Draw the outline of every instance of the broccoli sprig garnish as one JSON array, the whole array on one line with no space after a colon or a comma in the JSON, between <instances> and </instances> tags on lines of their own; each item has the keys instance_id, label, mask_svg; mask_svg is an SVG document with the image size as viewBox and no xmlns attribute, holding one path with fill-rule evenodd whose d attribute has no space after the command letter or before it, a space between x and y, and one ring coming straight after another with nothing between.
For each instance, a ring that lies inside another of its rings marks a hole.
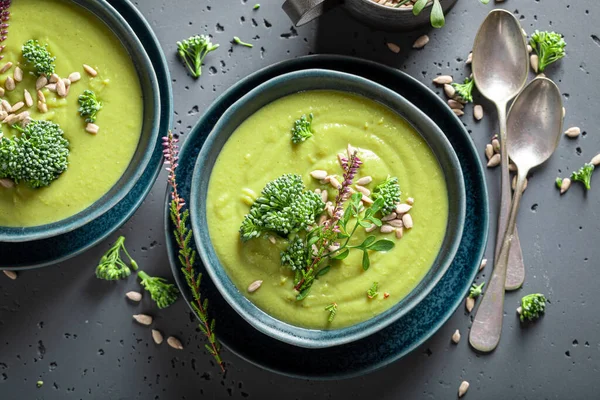
<instances>
[{"instance_id":1,"label":"broccoli sprig garnish","mask_svg":"<svg viewBox=\"0 0 600 400\"><path fill-rule=\"evenodd\" d=\"M184 63L194 78L198 78L201 74L201 67L204 59L209 52L216 50L220 46L217 44L212 44L209 36L205 35L196 35L177 43L178 49L178 53Z\"/></svg>"},{"instance_id":2,"label":"broccoli sprig garnish","mask_svg":"<svg viewBox=\"0 0 600 400\"><path fill-rule=\"evenodd\" d=\"M289 265L293 271L300 270L306 267L309 257L306 245L304 239L297 237L293 240L292 240L288 247L285 251L281 252L281 265Z\"/></svg>"},{"instance_id":3,"label":"broccoli sprig garnish","mask_svg":"<svg viewBox=\"0 0 600 400\"><path fill-rule=\"evenodd\" d=\"M50 185L56 179L67 169L69 152L69 141L63 137L64 133L58 124L48 121L39 121L29 122L24 129L18 125L12 126L21 132L21 136L15 136L11 139L2 138L2 154L0 160L4 160L1 169L5 177L9 177L17 183L24 182L33 188L37 188Z\"/></svg>"},{"instance_id":4,"label":"broccoli sprig garnish","mask_svg":"<svg viewBox=\"0 0 600 400\"><path fill-rule=\"evenodd\" d=\"M85 118L85 122L94 123L97 117L97 113L102 109L103 103L99 101L95 93L91 90L86 90L79 96L78 101L80 106L78 110L81 116L81 117Z\"/></svg>"},{"instance_id":5,"label":"broccoli sprig garnish","mask_svg":"<svg viewBox=\"0 0 600 400\"><path fill-rule=\"evenodd\" d=\"M479 297L482 293L483 286L485 285L485 282L483 282L479 285L472 284L472 287L470 288L469 297L473 298L474 299Z\"/></svg>"},{"instance_id":6,"label":"broccoli sprig garnish","mask_svg":"<svg viewBox=\"0 0 600 400\"><path fill-rule=\"evenodd\" d=\"M31 39L26 42L22 47L22 55L28 65L30 65L37 75L44 75L49 76L54 73L55 69L54 61L57 57L53 57L47 49L47 44L42 47L37 40Z\"/></svg>"},{"instance_id":7,"label":"broccoli sprig garnish","mask_svg":"<svg viewBox=\"0 0 600 400\"><path fill-rule=\"evenodd\" d=\"M595 167L592 163L587 163L577 171L573 172L571 175L571 181L578 181L584 184L587 190L591 189L591 178Z\"/></svg>"},{"instance_id":8,"label":"broccoli sprig garnish","mask_svg":"<svg viewBox=\"0 0 600 400\"><path fill-rule=\"evenodd\" d=\"M300 175L292 174L286 174L266 184L260 196L251 207L249 214L245 217L240 229L241 238L245 241L257 237L262 233L270 231L283 236L306 229L315 222L316 217L322 213L325 205L319 195L305 188Z\"/></svg>"},{"instance_id":9,"label":"broccoli sprig garnish","mask_svg":"<svg viewBox=\"0 0 600 400\"><path fill-rule=\"evenodd\" d=\"M472 93L474 86L474 79L467 77L463 84L457 83L452 83L452 85L455 89L458 96L462 99L467 102L473 102Z\"/></svg>"},{"instance_id":10,"label":"broccoli sprig garnish","mask_svg":"<svg viewBox=\"0 0 600 400\"><path fill-rule=\"evenodd\" d=\"M158 277L152 277L143 271L139 271L137 274L141 281L141 285L149 292L152 298L160 309L164 309L174 303L177 299L180 291L172 284L167 281L166 279Z\"/></svg>"},{"instance_id":11,"label":"broccoli sprig garnish","mask_svg":"<svg viewBox=\"0 0 600 400\"><path fill-rule=\"evenodd\" d=\"M537 30L531 35L530 44L537 54L539 59L538 70L539 72L543 72L548 65L564 57L566 53L565 52L566 43L560 33L544 31L541 32Z\"/></svg>"},{"instance_id":12,"label":"broccoli sprig garnish","mask_svg":"<svg viewBox=\"0 0 600 400\"><path fill-rule=\"evenodd\" d=\"M523 323L526 320L532 321L538 319L545 312L546 300L545 295L537 293L539 294L531 294L524 296L521 300L521 306L519 311L520 319Z\"/></svg>"},{"instance_id":13,"label":"broccoli sprig garnish","mask_svg":"<svg viewBox=\"0 0 600 400\"><path fill-rule=\"evenodd\" d=\"M294 125L291 131L292 137L292 143L296 144L303 142L307 139L313 136L312 127L313 114L311 112L308 116L304 115L299 119L294 122Z\"/></svg>"},{"instance_id":14,"label":"broccoli sprig garnish","mask_svg":"<svg viewBox=\"0 0 600 400\"><path fill-rule=\"evenodd\" d=\"M128 258L131 266L136 272L138 268L137 263L132 258L125 248L125 236L120 236L110 249L102 257L99 264L96 269L96 277L100 279L109 280L118 280L126 278L132 273L129 267L121 258L121 249Z\"/></svg>"},{"instance_id":15,"label":"broccoli sprig garnish","mask_svg":"<svg viewBox=\"0 0 600 400\"><path fill-rule=\"evenodd\" d=\"M382 183L375 187L374 191L372 196L374 199L383 198L384 204L381 210L382 215L387 215L394 211L396 207L396 205L400 200L401 193L400 188L397 177L391 177L387 176L389 177Z\"/></svg>"}]
</instances>

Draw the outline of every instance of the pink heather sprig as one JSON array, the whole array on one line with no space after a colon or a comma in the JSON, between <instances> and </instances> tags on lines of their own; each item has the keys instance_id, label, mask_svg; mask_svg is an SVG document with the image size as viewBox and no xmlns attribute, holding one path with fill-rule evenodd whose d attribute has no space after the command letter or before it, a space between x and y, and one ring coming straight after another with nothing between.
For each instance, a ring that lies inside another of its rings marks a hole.
<instances>
[{"instance_id":1,"label":"pink heather sprig","mask_svg":"<svg viewBox=\"0 0 600 400\"><path fill-rule=\"evenodd\" d=\"M338 191L338 194L335 200L335 204L332 222L333 225L343 217L344 210L343 205L348 199L350 195L350 187L362 163L361 159L357 156L357 152L355 149L350 156L350 160L345 157L341 158L341 165L344 172L343 177L343 181Z\"/></svg>"},{"instance_id":2,"label":"pink heather sprig","mask_svg":"<svg viewBox=\"0 0 600 400\"><path fill-rule=\"evenodd\" d=\"M11 4L11 0L0 0L0 42L6 40L8 33L8 29L9 25L7 21L10 19L10 13L9 8ZM4 51L5 45L0 45L0 52ZM0 54L0 60L4 58L4 56Z\"/></svg>"}]
</instances>

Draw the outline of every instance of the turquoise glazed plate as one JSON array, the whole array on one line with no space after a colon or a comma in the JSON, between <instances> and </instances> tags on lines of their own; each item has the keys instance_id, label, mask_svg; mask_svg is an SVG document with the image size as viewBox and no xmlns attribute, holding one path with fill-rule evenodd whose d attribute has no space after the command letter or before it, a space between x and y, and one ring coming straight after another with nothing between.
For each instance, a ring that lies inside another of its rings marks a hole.
<instances>
[{"instance_id":1,"label":"turquoise glazed plate","mask_svg":"<svg viewBox=\"0 0 600 400\"><path fill-rule=\"evenodd\" d=\"M109 211L93 221L73 231L52 238L32 241L25 243L12 243L0 242L0 269L22 269L39 267L56 264L83 252L103 240L126 222L136 211L150 191L160 171L162 159L162 150L160 137L155 141L150 159L140 178L131 191L116 205ZM173 106L170 75L165 58L158 41L148 24L139 12L130 2L123 0L110 0L109 2L127 21L143 45L149 57L152 61L159 88L161 111L159 121L159 136L166 134L172 124Z\"/></svg>"},{"instance_id":2,"label":"turquoise glazed plate","mask_svg":"<svg viewBox=\"0 0 600 400\"><path fill-rule=\"evenodd\" d=\"M364 338L384 328L409 312L429 293L446 272L454 257L462 236L465 213L465 195L463 179L459 161L448 139L433 121L417 108L397 93L370 80L352 74L324 69L308 69L280 75L258 86L233 104L221 117L204 143L195 165L189 202L191 215L190 219L198 252L213 282L232 308L255 328L274 338L290 344L311 349L337 346ZM226 143L237 128L252 115L272 102L289 95L310 90L334 90L359 95L384 105L409 123L425 141L437 159L443 172L448 194L448 218L445 235L437 256L428 272L414 289L403 299L385 311L365 321L345 328L328 330L302 328L276 319L253 304L234 284L223 267L214 249L208 229L206 204L210 177L216 161Z\"/></svg>"},{"instance_id":3,"label":"turquoise glazed plate","mask_svg":"<svg viewBox=\"0 0 600 400\"><path fill-rule=\"evenodd\" d=\"M192 176L196 159L207 136L223 113L240 98L260 84L285 73L307 69L329 69L358 75L383 85L403 96L431 118L445 134L456 152L460 162L466 191L466 209L464 229L460 244L453 262L437 285L415 308L392 324L366 338L348 344L322 349L305 349L281 342L254 329L229 306L210 279L203 279L201 290L211 302L212 315L218 315L217 334L222 343L241 358L270 371L293 377L315 379L337 379L358 376L385 366L399 359L431 337L449 318L461 303L476 275L486 244L488 228L488 199L482 166L471 140L460 121L437 95L413 78L397 70L370 61L335 55L314 55L287 61L265 68L241 80L213 103L187 138L181 150L178 172L178 188L183 196L189 199ZM177 247L172 237L168 209L170 197L166 196L165 217L166 243L173 274L188 304L193 299L177 261ZM198 272L206 273L205 268L198 262Z\"/></svg>"}]
</instances>

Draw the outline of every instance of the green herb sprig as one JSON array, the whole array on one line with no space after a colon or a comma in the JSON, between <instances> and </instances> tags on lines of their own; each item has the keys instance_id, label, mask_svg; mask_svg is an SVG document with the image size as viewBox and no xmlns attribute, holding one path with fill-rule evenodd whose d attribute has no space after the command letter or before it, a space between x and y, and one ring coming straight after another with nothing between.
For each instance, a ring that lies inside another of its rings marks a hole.
<instances>
[{"instance_id":1,"label":"green herb sprig","mask_svg":"<svg viewBox=\"0 0 600 400\"><path fill-rule=\"evenodd\" d=\"M479 285L472 284L472 286L470 289L469 297L475 299L479 297L482 293L483 286L485 285L485 282L483 282Z\"/></svg>"},{"instance_id":2,"label":"green herb sprig","mask_svg":"<svg viewBox=\"0 0 600 400\"><path fill-rule=\"evenodd\" d=\"M325 310L329 312L328 321L329 323L333 322L338 310L338 306L335 302L325 307Z\"/></svg>"},{"instance_id":3,"label":"green herb sprig","mask_svg":"<svg viewBox=\"0 0 600 400\"><path fill-rule=\"evenodd\" d=\"M372 286L367 290L367 296L369 299L373 299L379 295L378 288L378 282L373 282Z\"/></svg>"},{"instance_id":4,"label":"green herb sprig","mask_svg":"<svg viewBox=\"0 0 600 400\"><path fill-rule=\"evenodd\" d=\"M239 37L235 36L233 38L234 43L239 45L251 48L253 48L253 44L242 41Z\"/></svg>"},{"instance_id":5,"label":"green herb sprig","mask_svg":"<svg viewBox=\"0 0 600 400\"><path fill-rule=\"evenodd\" d=\"M129 260L129 262L134 271L138 271L138 266L134 259L130 255L124 246L125 240L125 236L120 236L117 240L102 257L99 264L96 269L96 277L105 280L118 280L127 278L131 273L129 266L121 259L121 252L122 250Z\"/></svg>"},{"instance_id":6,"label":"green herb sprig","mask_svg":"<svg viewBox=\"0 0 600 400\"><path fill-rule=\"evenodd\" d=\"M192 292L194 301L190 303L201 321L199 327L208 342L205 346L207 350L213 357L223 372L225 372L225 365L220 355L221 346L215 335L216 320L210 318L208 312L209 300L202 297L200 285L201 285L202 274L195 271L196 252L192 245L193 232L188 226L189 210L185 208L185 200L178 194L176 175L176 169L178 165L178 141L170 131L163 139L163 151L166 168L168 172L168 182L171 192L170 217L174 227L173 234L179 248L178 256L185 279Z\"/></svg>"}]
</instances>

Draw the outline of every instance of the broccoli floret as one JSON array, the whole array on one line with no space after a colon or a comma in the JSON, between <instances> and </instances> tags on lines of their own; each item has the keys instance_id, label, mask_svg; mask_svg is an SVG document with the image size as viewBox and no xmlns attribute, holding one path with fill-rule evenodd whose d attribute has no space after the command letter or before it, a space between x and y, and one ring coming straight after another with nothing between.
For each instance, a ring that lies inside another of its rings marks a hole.
<instances>
[{"instance_id":1,"label":"broccoli floret","mask_svg":"<svg viewBox=\"0 0 600 400\"><path fill-rule=\"evenodd\" d=\"M472 93L474 86L474 80L471 78L466 78L463 84L457 83L452 83L452 85L455 89L458 96L462 99L467 102L473 102Z\"/></svg>"},{"instance_id":2,"label":"broccoli floret","mask_svg":"<svg viewBox=\"0 0 600 400\"><path fill-rule=\"evenodd\" d=\"M8 176L17 183L24 182L33 188L37 188L50 185L56 179L67 169L69 152L69 141L64 138L62 130L59 125L49 121L32 121L23 128L18 125L13 125L22 135L13 137L9 145L8 166Z\"/></svg>"},{"instance_id":3,"label":"broccoli floret","mask_svg":"<svg viewBox=\"0 0 600 400\"><path fill-rule=\"evenodd\" d=\"M0 132L0 179L6 178L10 178L10 172L9 168L10 160L10 156L13 150L10 147L14 145L12 140L3 136Z\"/></svg>"},{"instance_id":4,"label":"broccoli floret","mask_svg":"<svg viewBox=\"0 0 600 400\"><path fill-rule=\"evenodd\" d=\"M251 207L242 224L240 230L241 238L245 241L259 236L264 232L271 231L283 236L306 229L315 222L316 217L322 213L325 205L319 195L306 189L300 176L295 174L286 174L266 184L260 196Z\"/></svg>"},{"instance_id":5,"label":"broccoli floret","mask_svg":"<svg viewBox=\"0 0 600 400\"><path fill-rule=\"evenodd\" d=\"M532 35L530 40L530 44L537 54L539 59L538 70L539 72L543 72L548 65L564 57L566 53L565 52L566 43L561 34L554 32L541 31L536 30Z\"/></svg>"},{"instance_id":6,"label":"broccoli floret","mask_svg":"<svg viewBox=\"0 0 600 400\"><path fill-rule=\"evenodd\" d=\"M546 300L545 296L542 294L530 294L525 296L521 300L521 306L519 311L520 319L522 322L526 320L532 321L538 319L545 312Z\"/></svg>"},{"instance_id":7,"label":"broccoli floret","mask_svg":"<svg viewBox=\"0 0 600 400\"><path fill-rule=\"evenodd\" d=\"M386 216L395 210L397 204L400 200L401 193L400 188L397 177L391 177L387 176L389 177L382 183L375 187L372 195L374 199L383 198L384 204L381 210L382 215Z\"/></svg>"},{"instance_id":8,"label":"broccoli floret","mask_svg":"<svg viewBox=\"0 0 600 400\"><path fill-rule=\"evenodd\" d=\"M469 297L473 298L474 299L480 296L482 293L483 286L485 285L485 282L484 282L479 285L472 284L472 286L470 289Z\"/></svg>"},{"instance_id":9,"label":"broccoli floret","mask_svg":"<svg viewBox=\"0 0 600 400\"><path fill-rule=\"evenodd\" d=\"M212 44L208 35L196 35L177 43L178 49L178 53L184 63L194 78L198 78L201 74L201 67L204 59L209 52L216 50L220 46L217 44Z\"/></svg>"},{"instance_id":10,"label":"broccoli floret","mask_svg":"<svg viewBox=\"0 0 600 400\"><path fill-rule=\"evenodd\" d=\"M96 94L91 90L86 90L79 96L78 101L80 106L78 111L83 118L84 116L86 122L93 123L95 122L97 117L97 113L101 110L103 105L102 102L98 100Z\"/></svg>"},{"instance_id":11,"label":"broccoli floret","mask_svg":"<svg viewBox=\"0 0 600 400\"><path fill-rule=\"evenodd\" d=\"M300 237L296 237L295 239L291 241L288 247L285 251L281 252L281 264L290 266L292 270L301 270L306 267L307 261L307 250L305 242Z\"/></svg>"},{"instance_id":12,"label":"broccoli floret","mask_svg":"<svg viewBox=\"0 0 600 400\"><path fill-rule=\"evenodd\" d=\"M563 181L563 179L559 177L557 177L555 182L558 189L561 189Z\"/></svg>"},{"instance_id":13,"label":"broccoli floret","mask_svg":"<svg viewBox=\"0 0 600 400\"><path fill-rule=\"evenodd\" d=\"M101 259L99 264L96 269L96 277L100 279L109 280L116 280L123 279L131 275L131 269L127 266L121 258L120 252L122 249L129 259L131 266L134 270L138 269L137 263L131 258L124 245L125 241L125 237L121 236L105 254Z\"/></svg>"},{"instance_id":14,"label":"broccoli floret","mask_svg":"<svg viewBox=\"0 0 600 400\"><path fill-rule=\"evenodd\" d=\"M306 115L302 115L302 117L294 122L294 125L291 131L292 137L292 143L297 144L303 142L307 139L313 136L312 127L313 114L311 112L308 117Z\"/></svg>"},{"instance_id":15,"label":"broccoli floret","mask_svg":"<svg viewBox=\"0 0 600 400\"><path fill-rule=\"evenodd\" d=\"M139 271L137 275L141 280L141 285L150 293L152 298L160 309L164 309L174 303L177 299L180 291L172 284L167 281L166 279L158 277L151 277L143 271Z\"/></svg>"},{"instance_id":16,"label":"broccoli floret","mask_svg":"<svg viewBox=\"0 0 600 400\"><path fill-rule=\"evenodd\" d=\"M592 163L587 163L577 171L571 174L571 181L579 181L584 184L587 190L591 189L591 178L595 167Z\"/></svg>"},{"instance_id":17,"label":"broccoli floret","mask_svg":"<svg viewBox=\"0 0 600 400\"><path fill-rule=\"evenodd\" d=\"M26 42L22 47L22 54L27 63L33 68L37 75L44 75L49 76L54 73L55 67L54 62L57 57L53 57L47 49L47 44L43 46L39 44L37 40L31 39Z\"/></svg>"}]
</instances>

